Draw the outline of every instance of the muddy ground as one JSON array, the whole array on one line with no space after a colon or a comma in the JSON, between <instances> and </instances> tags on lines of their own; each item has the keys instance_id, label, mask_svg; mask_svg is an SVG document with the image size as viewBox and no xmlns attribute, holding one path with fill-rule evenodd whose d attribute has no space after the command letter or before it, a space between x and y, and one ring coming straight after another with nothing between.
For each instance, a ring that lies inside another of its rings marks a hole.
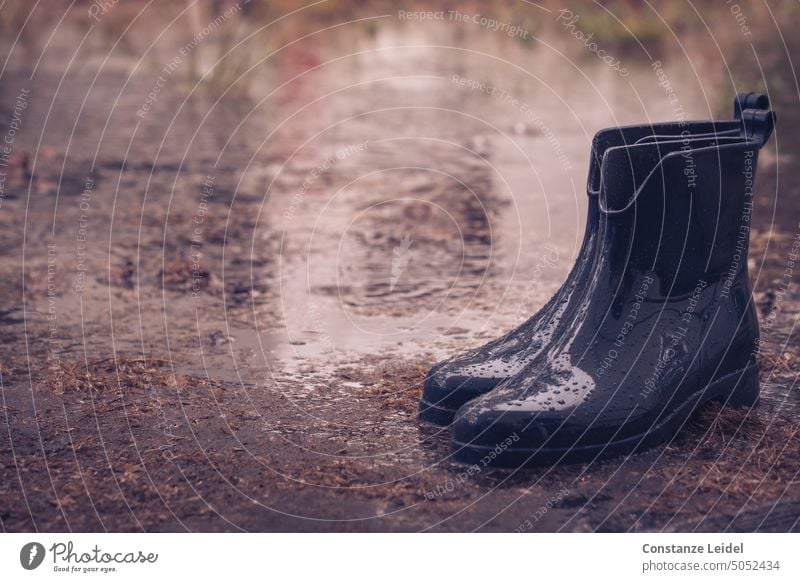
<instances>
[{"instance_id":1,"label":"muddy ground","mask_svg":"<svg viewBox=\"0 0 800 582\"><path fill-rule=\"evenodd\" d=\"M754 410L703 409L671 444L648 452L599 463L520 471L468 469L451 461L448 429L419 423L415 412L425 372L438 359L485 342L527 318L558 288L580 246L585 208L584 186L591 135L602 126L674 118L674 105L638 48L620 45L632 75L624 79L579 47L549 13L528 6L524 20L534 40L523 42L471 24L405 22L390 11L356 22L294 24L276 37L255 36L240 48L244 62L224 58L225 70L254 69L235 83L217 78L209 63L260 25L235 13L165 74L200 24L215 20L213 8L177 18L112 11L91 28L84 7L31 22L40 29L3 42L9 58L1 75L0 132L17 122L7 162L0 215L0 525L3 531L553 531L800 530L800 359L795 328L800 310L800 289L790 264L799 232L798 101L789 60L766 13L750 16L765 42L741 48L738 28L723 20L721 55L697 51L692 70L670 39L647 46L664 63L688 118L727 117L732 88L722 63L742 72L737 87L771 88L780 123L774 140L760 158L750 264L762 326L762 404ZM690 29L683 41L688 48L709 46L704 32ZM506 92L515 102L459 81L478 80ZM161 75L165 79L153 100L148 96Z\"/></svg>"}]
</instances>

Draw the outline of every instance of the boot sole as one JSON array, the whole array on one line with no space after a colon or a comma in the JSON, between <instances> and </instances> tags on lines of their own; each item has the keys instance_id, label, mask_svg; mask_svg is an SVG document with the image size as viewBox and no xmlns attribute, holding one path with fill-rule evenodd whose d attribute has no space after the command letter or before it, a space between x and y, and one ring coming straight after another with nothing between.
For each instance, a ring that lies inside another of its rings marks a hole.
<instances>
[{"instance_id":1,"label":"boot sole","mask_svg":"<svg viewBox=\"0 0 800 582\"><path fill-rule=\"evenodd\" d=\"M721 401L723 405L735 408L756 406L759 399L758 369L755 364L723 376L689 397L649 431L620 440L594 445L579 446L568 448L507 448L498 455L495 447L475 445L453 441L455 460L469 464L480 463L497 467L512 468L549 466L579 462L594 461L631 453L650 448L669 441L675 436L689 417L701 406L712 401Z\"/></svg>"},{"instance_id":2,"label":"boot sole","mask_svg":"<svg viewBox=\"0 0 800 582\"><path fill-rule=\"evenodd\" d=\"M437 406L421 399L419 409L419 419L438 425L445 426L452 424L455 414L457 410L439 406Z\"/></svg>"}]
</instances>

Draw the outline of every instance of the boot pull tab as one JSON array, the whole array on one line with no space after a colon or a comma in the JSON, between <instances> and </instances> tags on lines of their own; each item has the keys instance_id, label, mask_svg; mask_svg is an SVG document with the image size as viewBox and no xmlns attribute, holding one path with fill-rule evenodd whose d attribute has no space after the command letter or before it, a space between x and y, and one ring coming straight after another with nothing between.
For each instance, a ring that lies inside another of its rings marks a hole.
<instances>
[{"instance_id":1,"label":"boot pull tab","mask_svg":"<svg viewBox=\"0 0 800 582\"><path fill-rule=\"evenodd\" d=\"M764 110L768 110L770 106L768 95L754 92L748 92L746 93L740 93L735 96L733 106L735 119L742 119L742 112L749 109Z\"/></svg>"},{"instance_id":2,"label":"boot pull tab","mask_svg":"<svg viewBox=\"0 0 800 582\"><path fill-rule=\"evenodd\" d=\"M741 119L745 136L758 142L762 145L768 140L774 128L776 116L775 112L766 110L756 109L746 109L741 112Z\"/></svg>"}]
</instances>

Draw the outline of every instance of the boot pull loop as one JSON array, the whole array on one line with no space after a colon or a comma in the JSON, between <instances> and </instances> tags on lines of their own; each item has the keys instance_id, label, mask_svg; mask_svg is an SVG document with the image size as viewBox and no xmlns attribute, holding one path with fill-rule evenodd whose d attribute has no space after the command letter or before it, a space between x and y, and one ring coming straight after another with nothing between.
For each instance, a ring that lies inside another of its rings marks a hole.
<instances>
[{"instance_id":1,"label":"boot pull loop","mask_svg":"<svg viewBox=\"0 0 800 582\"><path fill-rule=\"evenodd\" d=\"M749 109L764 110L768 110L770 106L769 99L767 95L754 92L749 92L745 93L740 93L735 96L733 106L735 119L742 119L742 112Z\"/></svg>"},{"instance_id":2,"label":"boot pull loop","mask_svg":"<svg viewBox=\"0 0 800 582\"><path fill-rule=\"evenodd\" d=\"M755 140L761 145L765 144L774 129L775 120L776 116L774 112L760 109L746 109L741 112L741 120L745 137Z\"/></svg>"}]
</instances>

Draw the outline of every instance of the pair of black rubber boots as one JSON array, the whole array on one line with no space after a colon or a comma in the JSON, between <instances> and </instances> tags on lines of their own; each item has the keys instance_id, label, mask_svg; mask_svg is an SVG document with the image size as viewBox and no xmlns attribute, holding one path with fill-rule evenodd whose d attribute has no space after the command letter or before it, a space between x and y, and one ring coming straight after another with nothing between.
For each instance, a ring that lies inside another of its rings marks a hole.
<instances>
[{"instance_id":1,"label":"pair of black rubber boots","mask_svg":"<svg viewBox=\"0 0 800 582\"><path fill-rule=\"evenodd\" d=\"M589 204L584 240L575 265L560 290L537 314L514 330L480 348L437 364L427 375L420 407L420 418L443 425L452 423L455 460L469 463L490 460L494 466L519 467L594 460L638 451L670 440L697 408L714 399L731 406L752 406L758 401L758 324L748 277L747 261L754 178L758 153L773 131L775 117L764 94L745 93L734 98L734 120L671 123L613 128L600 131L593 140L587 189Z\"/></svg>"}]
</instances>

